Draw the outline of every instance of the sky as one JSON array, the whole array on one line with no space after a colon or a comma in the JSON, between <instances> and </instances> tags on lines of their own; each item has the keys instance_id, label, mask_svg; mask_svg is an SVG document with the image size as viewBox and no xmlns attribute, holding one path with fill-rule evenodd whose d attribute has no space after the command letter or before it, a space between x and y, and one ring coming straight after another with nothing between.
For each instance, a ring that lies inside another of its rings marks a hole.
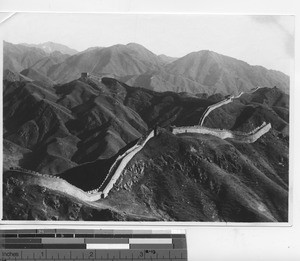
<instances>
[{"instance_id":1,"label":"sky","mask_svg":"<svg viewBox=\"0 0 300 261\"><path fill-rule=\"evenodd\" d=\"M270 16L222 15L146 14L59 14L17 13L8 19L0 25L1 38L6 41L14 43L41 43L49 41L60 43L80 51L96 46L106 47L116 44L126 44L132 42L139 43L156 54L163 54L174 57L181 57L191 52L203 50L209 50L242 60L252 65L259 65L289 74L294 56L294 16Z\"/></svg>"}]
</instances>

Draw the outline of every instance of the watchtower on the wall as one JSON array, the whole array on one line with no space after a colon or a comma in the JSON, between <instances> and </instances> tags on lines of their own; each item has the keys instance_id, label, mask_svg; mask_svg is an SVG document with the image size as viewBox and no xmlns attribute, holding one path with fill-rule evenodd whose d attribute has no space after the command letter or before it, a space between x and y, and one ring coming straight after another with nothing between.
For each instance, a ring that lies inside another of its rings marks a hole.
<instances>
[{"instance_id":1,"label":"watchtower on the wall","mask_svg":"<svg viewBox=\"0 0 300 261\"><path fill-rule=\"evenodd\" d=\"M81 74L81 78L86 78L90 75L86 72L82 72Z\"/></svg>"}]
</instances>

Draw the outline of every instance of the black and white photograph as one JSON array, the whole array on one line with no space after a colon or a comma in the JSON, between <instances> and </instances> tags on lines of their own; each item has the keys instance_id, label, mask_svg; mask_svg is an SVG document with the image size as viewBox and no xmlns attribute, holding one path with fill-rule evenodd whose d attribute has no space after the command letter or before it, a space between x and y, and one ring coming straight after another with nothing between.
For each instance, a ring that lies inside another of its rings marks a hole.
<instances>
[{"instance_id":1,"label":"black and white photograph","mask_svg":"<svg viewBox=\"0 0 300 261\"><path fill-rule=\"evenodd\" d=\"M17 13L7 19L2 29L3 85L2 97L3 129L2 221L123 221L172 222L251 223L283 224L290 222L290 189L293 185L290 178L289 149L290 96L294 57L294 17L287 15L215 15L193 14L141 14Z\"/></svg>"}]
</instances>

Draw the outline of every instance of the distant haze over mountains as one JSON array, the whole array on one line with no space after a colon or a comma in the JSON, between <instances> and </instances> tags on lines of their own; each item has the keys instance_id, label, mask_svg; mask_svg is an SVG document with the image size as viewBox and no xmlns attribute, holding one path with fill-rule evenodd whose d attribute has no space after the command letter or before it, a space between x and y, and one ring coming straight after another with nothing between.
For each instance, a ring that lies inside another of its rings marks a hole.
<instances>
[{"instance_id":1,"label":"distant haze over mountains","mask_svg":"<svg viewBox=\"0 0 300 261\"><path fill-rule=\"evenodd\" d=\"M39 44L32 44L22 43L22 45L39 48L43 50L47 53L51 53L56 51L60 52L64 54L73 55L77 53L78 53L78 51L74 49L72 49L64 45L48 41L48 42L43 43Z\"/></svg>"},{"instance_id":2,"label":"distant haze over mountains","mask_svg":"<svg viewBox=\"0 0 300 261\"><path fill-rule=\"evenodd\" d=\"M289 77L283 73L258 66L252 66L242 61L207 50L194 52L180 58L175 58L164 55L156 55L141 45L134 43L123 45L119 44L108 47L92 47L80 53L66 46L50 42L42 44L12 44L4 41L4 69L19 74L27 70L25 76L34 80L47 79L47 83L59 84L66 83L79 78L82 72L88 72L98 76L110 76L130 85L137 86L161 92L168 91L212 94L216 93L229 94L236 94L242 91L247 91L258 86L277 87L287 93L289 92Z\"/></svg>"}]
</instances>

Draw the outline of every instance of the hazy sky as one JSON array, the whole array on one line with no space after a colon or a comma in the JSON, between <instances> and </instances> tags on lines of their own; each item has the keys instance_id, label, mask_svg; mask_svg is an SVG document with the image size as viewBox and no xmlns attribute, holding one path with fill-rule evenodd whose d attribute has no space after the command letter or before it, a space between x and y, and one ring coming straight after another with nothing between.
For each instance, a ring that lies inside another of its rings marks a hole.
<instances>
[{"instance_id":1,"label":"hazy sky","mask_svg":"<svg viewBox=\"0 0 300 261\"><path fill-rule=\"evenodd\" d=\"M14 43L39 43L51 41L63 44L80 51L96 45L104 47L116 44L126 44L130 42L137 42L157 54L164 54L176 57L181 57L191 52L203 50L210 50L245 61L252 65L261 65L269 69L274 69L289 74L291 62L294 57L294 16L242 16L220 15L185 15L109 14L37 14L19 13L4 22L0 27L2 39Z\"/></svg>"}]
</instances>

